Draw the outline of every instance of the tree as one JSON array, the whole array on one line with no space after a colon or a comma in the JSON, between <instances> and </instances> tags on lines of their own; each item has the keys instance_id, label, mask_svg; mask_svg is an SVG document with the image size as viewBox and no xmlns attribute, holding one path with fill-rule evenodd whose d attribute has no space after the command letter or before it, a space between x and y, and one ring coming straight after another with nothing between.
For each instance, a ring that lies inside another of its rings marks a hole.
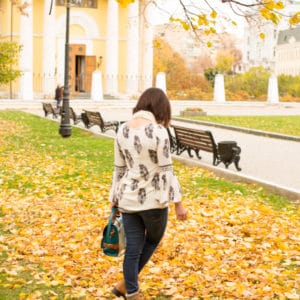
<instances>
[{"instance_id":1,"label":"tree","mask_svg":"<svg viewBox=\"0 0 300 300\"><path fill-rule=\"evenodd\" d=\"M21 71L17 69L16 68L16 64L18 63L20 51L21 51L21 46L18 44L14 42L0 42L0 85L2 84L6 84L14 80L21 75Z\"/></svg>"},{"instance_id":2,"label":"tree","mask_svg":"<svg viewBox=\"0 0 300 300\"><path fill-rule=\"evenodd\" d=\"M215 76L217 75L218 71L214 68L207 68L206 70L205 68L204 74L205 78L209 81L212 87L214 86Z\"/></svg>"},{"instance_id":3,"label":"tree","mask_svg":"<svg viewBox=\"0 0 300 300\"><path fill-rule=\"evenodd\" d=\"M211 99L211 87L208 81L202 76L195 74L191 73L186 66L183 58L176 52L172 48L168 43L163 40L159 38L154 38L154 55L153 72L155 76L159 72L165 72L166 74L167 87L168 91L168 96L174 99Z\"/></svg>"},{"instance_id":4,"label":"tree","mask_svg":"<svg viewBox=\"0 0 300 300\"><path fill-rule=\"evenodd\" d=\"M165 72L168 86L168 89L181 89L185 88L188 83L187 75L188 71L185 65L184 59L176 52L174 51L168 43L163 40L159 38L155 38L154 43L154 51L153 74L155 75L159 72Z\"/></svg>"},{"instance_id":5,"label":"tree","mask_svg":"<svg viewBox=\"0 0 300 300\"><path fill-rule=\"evenodd\" d=\"M280 95L283 96L289 95L293 97L300 97L300 85L299 87L300 76L294 76L281 74L281 75L278 76L278 83Z\"/></svg>"},{"instance_id":6,"label":"tree","mask_svg":"<svg viewBox=\"0 0 300 300\"><path fill-rule=\"evenodd\" d=\"M216 28L222 20L226 19L226 21L232 22L233 25L237 25L235 20L235 16L239 16L243 17L247 20L257 18L267 20L277 25L284 19L288 20L291 26L296 25L300 23L300 12L290 14L284 10L285 6L282 0L254 0L250 1L230 0L222 0L221 3L213 6L211 1L195 0L186 2L182 0L173 0L177 1L182 10L182 14L178 17L171 16L170 20L179 23L187 30L193 30L202 29L207 34L216 33ZM122 6L126 6L131 3L135 2L137 0L117 0ZM161 5L158 0L151 0L157 7L165 11L164 2ZM224 6L231 10L232 14L224 16Z\"/></svg>"},{"instance_id":7,"label":"tree","mask_svg":"<svg viewBox=\"0 0 300 300\"><path fill-rule=\"evenodd\" d=\"M250 95L255 98L261 95L267 94L268 81L270 76L270 71L260 66L261 67L253 67L248 70L244 75L244 85L243 90L244 90Z\"/></svg>"},{"instance_id":8,"label":"tree","mask_svg":"<svg viewBox=\"0 0 300 300\"><path fill-rule=\"evenodd\" d=\"M216 57L216 64L215 69L219 71L218 72L225 74L230 74L232 70L233 64L234 59L232 55L229 53L218 52L217 56Z\"/></svg>"},{"instance_id":9,"label":"tree","mask_svg":"<svg viewBox=\"0 0 300 300\"><path fill-rule=\"evenodd\" d=\"M242 52L236 46L236 41L233 37L232 35L225 33L220 35L219 34L222 53L223 53L230 56L232 59L232 61L231 72L235 73L235 69L236 71L240 65L242 61Z\"/></svg>"},{"instance_id":10,"label":"tree","mask_svg":"<svg viewBox=\"0 0 300 300\"><path fill-rule=\"evenodd\" d=\"M194 65L190 69L192 73L200 74L204 74L204 71L209 68L211 68L215 65L214 64L212 60L211 55L210 57L207 53L196 58Z\"/></svg>"}]
</instances>

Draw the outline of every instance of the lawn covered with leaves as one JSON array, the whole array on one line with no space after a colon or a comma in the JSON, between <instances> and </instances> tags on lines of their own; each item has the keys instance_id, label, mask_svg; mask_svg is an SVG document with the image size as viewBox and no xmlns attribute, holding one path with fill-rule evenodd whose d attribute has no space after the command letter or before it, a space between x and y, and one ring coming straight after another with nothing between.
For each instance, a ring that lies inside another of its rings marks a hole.
<instances>
[{"instance_id":1,"label":"lawn covered with leaves","mask_svg":"<svg viewBox=\"0 0 300 300\"><path fill-rule=\"evenodd\" d=\"M197 117L188 117L191 119L216 123L234 126L241 127L249 128L259 130L272 132L296 136L300 136L300 116L201 116Z\"/></svg>"},{"instance_id":2,"label":"lawn covered with leaves","mask_svg":"<svg viewBox=\"0 0 300 300\"><path fill-rule=\"evenodd\" d=\"M108 196L113 164L113 140L95 137L89 132L74 127L71 138L63 139L58 135L58 123L20 112L1 111L0 116L0 217L0 299L111 299L110 291L115 282L121 278L122 258L110 258L103 255L100 248L100 239L109 214ZM141 287L148 299L299 299L300 263L299 206L289 204L287 200L274 195L269 195L261 188L250 185L229 183L210 172L196 167L188 167L175 161L175 169L183 188L183 200L189 212L189 219L184 222L177 221L172 206L167 230L164 240L151 261L140 276Z\"/></svg>"}]
</instances>

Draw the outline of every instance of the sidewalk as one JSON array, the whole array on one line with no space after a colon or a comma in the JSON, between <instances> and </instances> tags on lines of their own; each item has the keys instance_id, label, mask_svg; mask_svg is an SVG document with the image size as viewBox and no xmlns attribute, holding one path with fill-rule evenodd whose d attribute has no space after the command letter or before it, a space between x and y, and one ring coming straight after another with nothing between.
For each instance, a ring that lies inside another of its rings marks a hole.
<instances>
[{"instance_id":1,"label":"sidewalk","mask_svg":"<svg viewBox=\"0 0 300 300\"><path fill-rule=\"evenodd\" d=\"M226 128L222 128L207 126L199 123L189 122L184 125L212 131L216 142L227 140L235 140L242 149L240 164L242 171L238 172L232 163L227 170L222 163L215 168L212 164L212 153L201 152L202 159L200 160L195 158L191 159L186 154L182 154L178 159L183 160L187 163L198 165L211 170L220 175L230 179L256 183L264 186L274 192L296 200L300 200L300 139L293 140L270 137L233 130ZM179 115L180 111L187 107L202 107L208 114L229 115L300 115L300 103L281 103L277 105L272 105L261 102L244 102L240 103L234 102L227 102L223 104L216 104L212 102L192 101L172 101L172 111L174 116ZM132 110L136 102L135 100L106 100L97 102L89 100L71 100L70 105L75 109L76 113L80 113L82 109L100 110L105 120L126 120L130 118ZM42 100L28 101L0 100L0 110L7 109L18 109L43 116L43 113L41 104ZM94 132L100 133L97 127L90 129ZM173 119L174 124L180 122L177 118ZM83 127L81 123L79 126Z\"/></svg>"}]
</instances>

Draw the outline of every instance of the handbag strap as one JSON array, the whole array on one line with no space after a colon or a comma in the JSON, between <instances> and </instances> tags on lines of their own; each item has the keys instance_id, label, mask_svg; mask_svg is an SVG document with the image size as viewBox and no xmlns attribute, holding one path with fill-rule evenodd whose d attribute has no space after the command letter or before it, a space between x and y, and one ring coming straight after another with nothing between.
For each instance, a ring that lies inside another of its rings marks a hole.
<instances>
[{"instance_id":1,"label":"handbag strap","mask_svg":"<svg viewBox=\"0 0 300 300\"><path fill-rule=\"evenodd\" d=\"M118 208L114 206L114 208L113 206L109 217L109 218L107 226L106 236L108 239L111 231L111 227L113 222L113 219L118 210Z\"/></svg>"}]
</instances>

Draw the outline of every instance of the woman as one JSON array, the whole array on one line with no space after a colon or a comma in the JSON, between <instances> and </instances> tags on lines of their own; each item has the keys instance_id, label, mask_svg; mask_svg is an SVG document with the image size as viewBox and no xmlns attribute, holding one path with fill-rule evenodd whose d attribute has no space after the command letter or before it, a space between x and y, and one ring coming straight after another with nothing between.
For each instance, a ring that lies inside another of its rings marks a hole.
<instances>
[{"instance_id":1,"label":"woman","mask_svg":"<svg viewBox=\"0 0 300 300\"><path fill-rule=\"evenodd\" d=\"M162 238L167 225L168 209L168 202L174 202L177 218L182 220L186 219L187 212L181 202L180 186L173 171L168 134L166 129L169 125L171 118L171 108L169 100L163 91L157 88L148 88L141 96L133 111L133 118L120 126L115 141L114 151L115 159L115 166L110 194L111 206L118 206L122 215L127 243L123 266L124 280L118 282L112 291L115 295L129 300L144 299L139 289L138 275L149 260Z\"/></svg>"},{"instance_id":2,"label":"woman","mask_svg":"<svg viewBox=\"0 0 300 300\"><path fill-rule=\"evenodd\" d=\"M55 92L56 108L59 109L61 104L62 98L63 100L63 91L64 87L60 85L57 85L57 87L55 91Z\"/></svg>"}]
</instances>

